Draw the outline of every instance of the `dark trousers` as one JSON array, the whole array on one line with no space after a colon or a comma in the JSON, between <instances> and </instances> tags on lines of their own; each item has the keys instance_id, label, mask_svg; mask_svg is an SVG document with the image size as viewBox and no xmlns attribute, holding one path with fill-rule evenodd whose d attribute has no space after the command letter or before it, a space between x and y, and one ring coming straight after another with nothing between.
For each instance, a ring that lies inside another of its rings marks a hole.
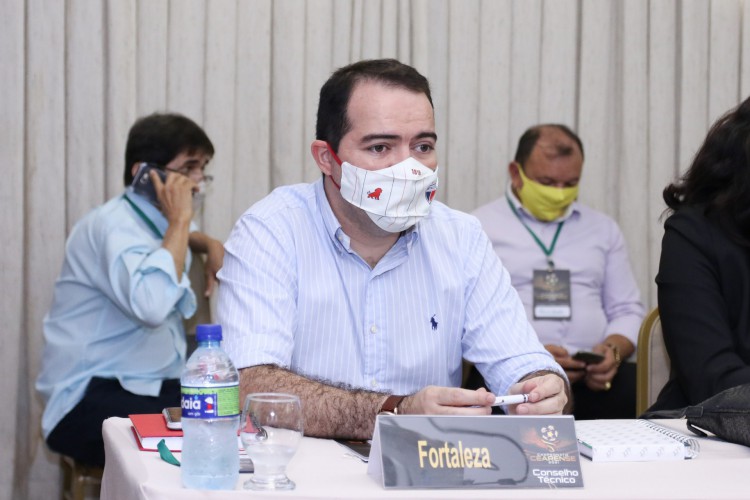
<instances>
[{"instance_id":1,"label":"dark trousers","mask_svg":"<svg viewBox=\"0 0 750 500\"><path fill-rule=\"evenodd\" d=\"M163 408L171 406L180 406L180 379L170 379L162 381L162 387L158 397L136 395L124 389L117 380L94 377L90 382L83 398L56 426L47 438L47 444L52 451L72 457L83 464L104 467L104 446L102 434L102 424L105 419L111 417L126 417L131 414L148 413L161 413Z\"/></svg>"},{"instance_id":2,"label":"dark trousers","mask_svg":"<svg viewBox=\"0 0 750 500\"><path fill-rule=\"evenodd\" d=\"M624 362L620 366L617 373L612 381L612 388L608 391L591 391L582 380L572 385L572 396L574 403L573 414L576 420L599 419L628 419L636 417L636 364ZM484 379L473 365L462 387L475 390L481 387L486 387ZM493 415L502 413L499 407L493 407Z\"/></svg>"},{"instance_id":3,"label":"dark trousers","mask_svg":"<svg viewBox=\"0 0 750 500\"><path fill-rule=\"evenodd\" d=\"M572 389L574 405L573 412L576 420L603 419L631 419L636 417L636 363L622 362L612 382L611 390L605 391L591 391L582 380L572 385Z\"/></svg>"}]
</instances>

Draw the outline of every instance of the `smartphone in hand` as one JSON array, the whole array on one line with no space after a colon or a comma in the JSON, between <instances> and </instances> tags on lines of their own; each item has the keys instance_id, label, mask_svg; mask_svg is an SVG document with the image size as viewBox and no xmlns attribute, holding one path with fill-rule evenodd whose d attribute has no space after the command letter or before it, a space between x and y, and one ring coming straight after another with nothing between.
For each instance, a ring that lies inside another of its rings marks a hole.
<instances>
[{"instance_id":1,"label":"smartphone in hand","mask_svg":"<svg viewBox=\"0 0 750 500\"><path fill-rule=\"evenodd\" d=\"M583 362L587 364L597 364L603 361L605 357L604 355L596 353L589 351L577 351L572 357L572 359Z\"/></svg>"},{"instance_id":2,"label":"smartphone in hand","mask_svg":"<svg viewBox=\"0 0 750 500\"><path fill-rule=\"evenodd\" d=\"M140 165L131 185L136 193L146 198L154 205L159 207L159 203L154 186L150 177L150 171L155 170L163 182L166 182L167 172L157 164L153 163L143 162Z\"/></svg>"}]
</instances>

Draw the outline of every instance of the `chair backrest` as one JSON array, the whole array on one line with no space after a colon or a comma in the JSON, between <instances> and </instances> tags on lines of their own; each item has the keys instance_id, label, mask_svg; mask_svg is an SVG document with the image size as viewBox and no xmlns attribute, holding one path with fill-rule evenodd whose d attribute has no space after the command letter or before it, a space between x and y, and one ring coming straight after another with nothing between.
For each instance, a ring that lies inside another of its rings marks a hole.
<instances>
[{"instance_id":1,"label":"chair backrest","mask_svg":"<svg viewBox=\"0 0 750 500\"><path fill-rule=\"evenodd\" d=\"M192 263L188 273L192 288L196 296L197 304L197 310L192 318L184 320L184 326L186 334L188 356L193 352L197 344L195 334L196 327L200 324L208 324L212 322L211 317L211 311L209 299L204 295L206 281L205 276L205 263L202 255L193 253Z\"/></svg>"},{"instance_id":2,"label":"chair backrest","mask_svg":"<svg viewBox=\"0 0 750 500\"><path fill-rule=\"evenodd\" d=\"M199 324L211 323L211 313L209 300L205 297L204 293L206 284L205 271L205 262L202 255L193 253L191 264L188 274L191 283L191 287L196 295L197 305L197 309L195 315L191 318L185 321L186 334L195 334L195 327Z\"/></svg>"},{"instance_id":3,"label":"chair backrest","mask_svg":"<svg viewBox=\"0 0 750 500\"><path fill-rule=\"evenodd\" d=\"M639 416L656 401L659 393L669 379L671 363L664 342L658 308L654 308L645 318L641 326L638 339L637 368L637 393L636 411Z\"/></svg>"}]
</instances>

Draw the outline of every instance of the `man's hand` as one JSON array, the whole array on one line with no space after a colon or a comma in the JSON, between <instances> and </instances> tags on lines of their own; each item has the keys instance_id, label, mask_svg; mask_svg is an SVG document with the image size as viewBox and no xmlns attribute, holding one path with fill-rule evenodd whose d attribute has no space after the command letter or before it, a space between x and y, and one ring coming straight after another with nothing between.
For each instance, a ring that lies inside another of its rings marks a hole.
<instances>
[{"instance_id":1,"label":"man's hand","mask_svg":"<svg viewBox=\"0 0 750 500\"><path fill-rule=\"evenodd\" d=\"M176 276L180 278L185 270L185 262L188 243L190 222L193 215L192 202L192 191L198 187L192 180L185 176L179 174L168 172L166 183L162 182L156 171L150 171L150 177L155 189L160 205L160 209L168 222L168 227L163 238L162 247L170 252L174 260Z\"/></svg>"},{"instance_id":2,"label":"man's hand","mask_svg":"<svg viewBox=\"0 0 750 500\"><path fill-rule=\"evenodd\" d=\"M560 375L552 373L542 375L534 376L514 384L509 391L510 394L529 394L529 402L516 405L509 405L508 410L509 414L526 415L561 414L568 400L568 397L565 390L567 384Z\"/></svg>"},{"instance_id":3,"label":"man's hand","mask_svg":"<svg viewBox=\"0 0 750 500\"><path fill-rule=\"evenodd\" d=\"M555 360L564 370L571 384L583 379L586 375L586 365L584 362L573 359L569 353L564 347L556 345L549 344L544 346L546 350L552 354Z\"/></svg>"},{"instance_id":4,"label":"man's hand","mask_svg":"<svg viewBox=\"0 0 750 500\"><path fill-rule=\"evenodd\" d=\"M174 223L187 222L191 221L193 215L192 200L192 194L198 187L196 183L186 176L170 172L168 172L166 183L163 183L157 172L152 170L149 174L157 195L161 210L170 225Z\"/></svg>"},{"instance_id":5,"label":"man's hand","mask_svg":"<svg viewBox=\"0 0 750 500\"><path fill-rule=\"evenodd\" d=\"M618 370L620 364L615 359L613 350L604 344L597 344L592 348L592 352L596 352L605 356L604 360L596 364L591 364L586 367L585 382L587 386L593 391L599 391L608 390L611 386L611 382Z\"/></svg>"},{"instance_id":6,"label":"man's hand","mask_svg":"<svg viewBox=\"0 0 750 500\"><path fill-rule=\"evenodd\" d=\"M404 399L399 406L399 412L405 414L454 415L487 415L491 413L491 407L495 400L495 396L483 388L472 390L448 387L429 386Z\"/></svg>"}]
</instances>

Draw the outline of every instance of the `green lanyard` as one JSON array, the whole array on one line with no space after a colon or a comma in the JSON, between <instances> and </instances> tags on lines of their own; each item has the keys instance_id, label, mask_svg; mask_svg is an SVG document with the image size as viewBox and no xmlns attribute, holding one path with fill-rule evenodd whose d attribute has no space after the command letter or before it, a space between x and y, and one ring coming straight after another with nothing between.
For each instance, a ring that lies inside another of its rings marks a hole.
<instances>
[{"instance_id":1,"label":"green lanyard","mask_svg":"<svg viewBox=\"0 0 750 500\"><path fill-rule=\"evenodd\" d=\"M123 198L127 201L141 218L155 234L159 239L163 239L163 235L152 221L146 215L126 194L123 194Z\"/></svg>"},{"instance_id":2,"label":"green lanyard","mask_svg":"<svg viewBox=\"0 0 750 500\"><path fill-rule=\"evenodd\" d=\"M553 239L548 249L521 217L509 198L507 198L509 206L514 214L530 234L538 245L542 250L547 258L548 268L549 271L554 270L554 263L551 257L563 225L564 221L559 223Z\"/></svg>"}]
</instances>

